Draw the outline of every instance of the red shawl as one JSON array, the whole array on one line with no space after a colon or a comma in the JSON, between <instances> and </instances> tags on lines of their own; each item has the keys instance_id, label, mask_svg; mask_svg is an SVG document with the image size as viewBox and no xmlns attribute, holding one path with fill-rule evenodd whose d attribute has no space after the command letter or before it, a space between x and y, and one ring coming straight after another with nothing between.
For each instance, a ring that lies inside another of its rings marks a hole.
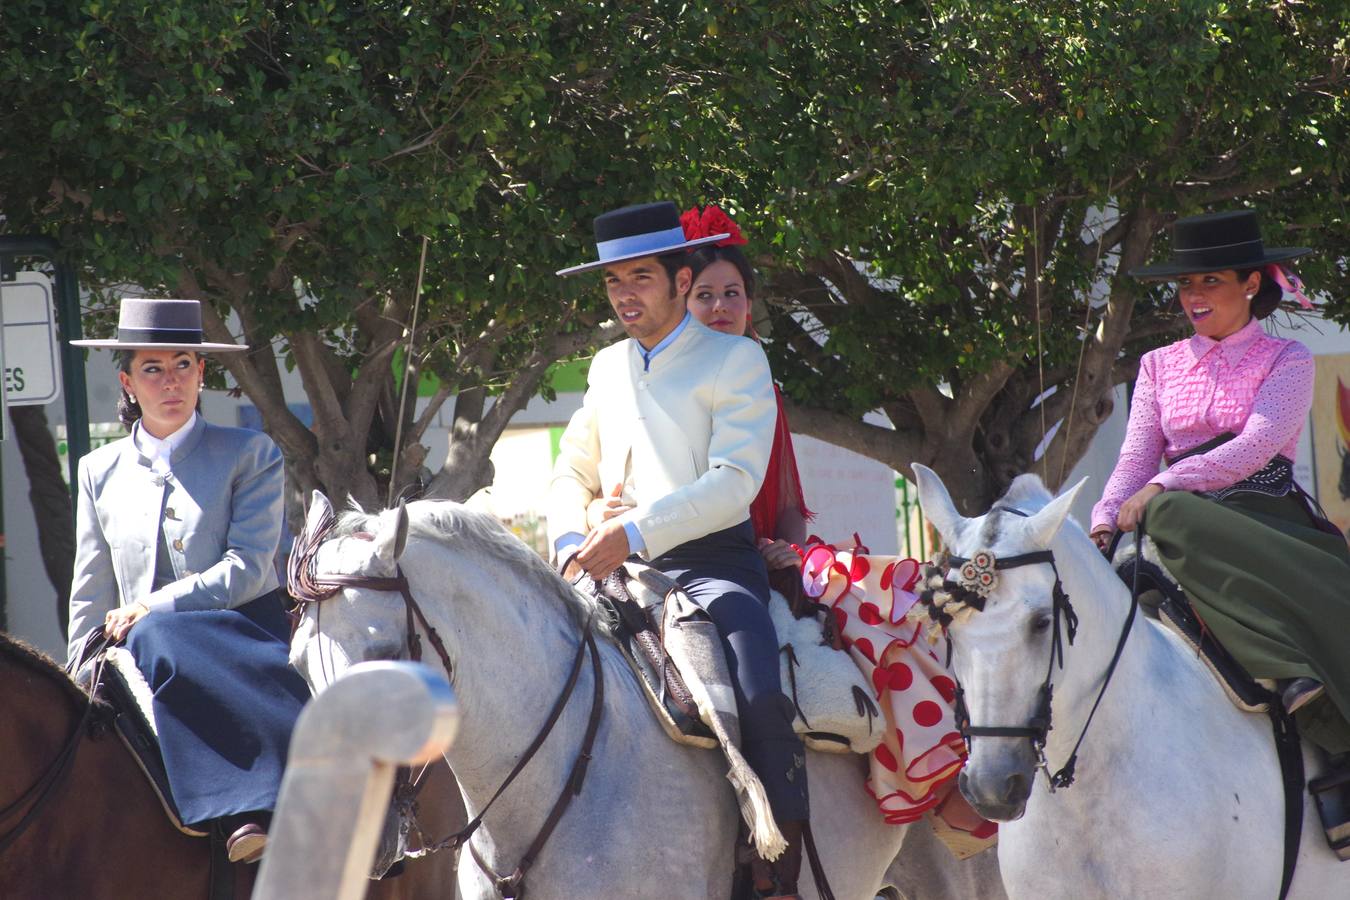
<instances>
[{"instance_id":1,"label":"red shawl","mask_svg":"<svg viewBox=\"0 0 1350 900\"><path fill-rule=\"evenodd\" d=\"M761 538L775 539L779 515L786 509L796 508L806 522L815 516L806 506L781 394L775 384L774 390L777 407L777 416L771 453L763 485L750 507L750 516L757 540Z\"/></svg>"}]
</instances>

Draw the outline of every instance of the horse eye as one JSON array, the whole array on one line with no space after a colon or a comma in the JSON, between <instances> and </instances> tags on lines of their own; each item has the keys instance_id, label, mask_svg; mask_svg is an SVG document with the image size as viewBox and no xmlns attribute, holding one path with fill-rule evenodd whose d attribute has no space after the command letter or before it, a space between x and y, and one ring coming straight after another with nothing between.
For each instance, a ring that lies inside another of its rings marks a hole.
<instances>
[{"instance_id":1,"label":"horse eye","mask_svg":"<svg viewBox=\"0 0 1350 900\"><path fill-rule=\"evenodd\" d=\"M1038 615L1032 620L1031 627L1033 633L1042 633L1048 630L1052 624L1052 617L1048 614L1043 613Z\"/></svg>"}]
</instances>

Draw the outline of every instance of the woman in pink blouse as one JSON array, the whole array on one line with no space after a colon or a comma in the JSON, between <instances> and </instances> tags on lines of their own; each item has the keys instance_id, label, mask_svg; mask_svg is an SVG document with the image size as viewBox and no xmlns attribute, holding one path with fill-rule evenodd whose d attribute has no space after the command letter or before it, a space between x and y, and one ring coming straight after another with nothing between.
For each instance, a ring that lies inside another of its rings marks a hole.
<instances>
[{"instance_id":1,"label":"woman in pink blouse","mask_svg":"<svg viewBox=\"0 0 1350 900\"><path fill-rule=\"evenodd\" d=\"M1264 248L1254 212L1236 211L1180 219L1175 226L1173 259L1130 273L1136 277L1177 282L1179 300L1195 335L1144 355L1135 387L1126 437L1116 467L1092 516L1092 537L1105 549L1116 531L1132 531L1143 521L1169 572L1185 590L1201 620L1253 677L1277 680L1287 710L1297 712L1302 733L1334 753L1350 750L1350 648L1350 551L1343 536L1292 479L1292 465L1313 395L1314 365L1309 350L1299 342L1267 336L1258 321L1275 311L1286 289L1309 307L1296 279L1281 263L1310 251L1306 248Z\"/></svg>"}]
</instances>

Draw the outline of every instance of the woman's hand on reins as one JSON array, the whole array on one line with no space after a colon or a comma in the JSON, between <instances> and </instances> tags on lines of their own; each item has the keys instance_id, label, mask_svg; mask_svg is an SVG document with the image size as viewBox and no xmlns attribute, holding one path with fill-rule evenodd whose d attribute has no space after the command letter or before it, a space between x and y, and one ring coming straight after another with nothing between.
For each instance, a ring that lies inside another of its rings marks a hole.
<instances>
[{"instance_id":1,"label":"woman's hand on reins","mask_svg":"<svg viewBox=\"0 0 1350 900\"><path fill-rule=\"evenodd\" d=\"M105 632L111 640L118 641L123 640L133 625L150 612L149 607L141 601L108 612L105 617Z\"/></svg>"},{"instance_id":2,"label":"woman's hand on reins","mask_svg":"<svg viewBox=\"0 0 1350 900\"><path fill-rule=\"evenodd\" d=\"M1152 499L1163 492L1163 487L1155 483L1148 483L1123 503L1120 508L1117 518L1117 525L1120 530L1126 532L1131 532L1135 529L1142 518L1146 507Z\"/></svg>"},{"instance_id":3,"label":"woman's hand on reins","mask_svg":"<svg viewBox=\"0 0 1350 900\"><path fill-rule=\"evenodd\" d=\"M790 542L783 540L771 540L767 538L761 538L758 545L760 552L764 559L767 568L771 571L792 567L799 567L803 564L801 557Z\"/></svg>"}]
</instances>

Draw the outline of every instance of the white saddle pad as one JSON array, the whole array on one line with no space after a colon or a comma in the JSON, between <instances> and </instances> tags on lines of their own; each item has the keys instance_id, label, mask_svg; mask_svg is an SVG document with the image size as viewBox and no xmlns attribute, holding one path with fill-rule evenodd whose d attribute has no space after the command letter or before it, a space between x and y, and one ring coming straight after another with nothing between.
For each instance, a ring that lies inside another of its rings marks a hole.
<instances>
[{"instance_id":1,"label":"white saddle pad","mask_svg":"<svg viewBox=\"0 0 1350 900\"><path fill-rule=\"evenodd\" d=\"M158 733L152 707L153 693L136 664L132 654L123 647L115 646L105 650L106 664L114 669L121 678L135 702L141 718L153 734L158 738Z\"/></svg>"}]
</instances>

